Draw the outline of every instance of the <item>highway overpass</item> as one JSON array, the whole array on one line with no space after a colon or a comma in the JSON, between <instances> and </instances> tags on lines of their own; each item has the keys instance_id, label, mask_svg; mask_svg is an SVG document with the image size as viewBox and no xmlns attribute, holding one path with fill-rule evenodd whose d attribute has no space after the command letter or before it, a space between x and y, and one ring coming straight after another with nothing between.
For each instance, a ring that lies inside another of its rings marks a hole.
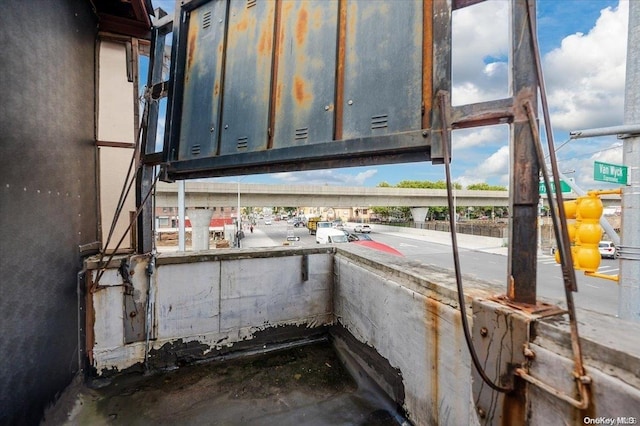
<instances>
[{"instance_id":1,"label":"highway overpass","mask_svg":"<svg viewBox=\"0 0 640 426\"><path fill-rule=\"evenodd\" d=\"M237 206L239 190L241 206L260 207L329 207L340 208L382 206L429 207L447 205L446 190L405 188L375 187L354 187L338 186L250 184L236 183L202 182L186 181L185 201L186 207L204 207ZM509 192L504 191L455 190L456 204L460 206L509 206ZM156 190L156 207L176 207L178 203L178 183L158 182ZM607 196L602 198L605 205L620 205L620 196ZM565 194L565 199L575 198L575 195Z\"/></svg>"}]
</instances>

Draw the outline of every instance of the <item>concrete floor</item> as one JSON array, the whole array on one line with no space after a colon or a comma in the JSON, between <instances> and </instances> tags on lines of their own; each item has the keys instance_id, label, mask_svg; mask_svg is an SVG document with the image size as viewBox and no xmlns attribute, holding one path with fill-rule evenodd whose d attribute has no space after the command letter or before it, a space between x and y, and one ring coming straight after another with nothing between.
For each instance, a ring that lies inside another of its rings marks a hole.
<instances>
[{"instance_id":1,"label":"concrete floor","mask_svg":"<svg viewBox=\"0 0 640 426\"><path fill-rule=\"evenodd\" d=\"M403 419L387 410L390 405L378 392L358 385L342 365L330 343L323 342L264 355L227 361L187 366L172 371L149 375L135 374L121 375L109 381L94 381L91 387L82 386L75 395L75 401L62 418L52 410L44 424L91 425L294 425L399 425Z\"/></svg>"}]
</instances>

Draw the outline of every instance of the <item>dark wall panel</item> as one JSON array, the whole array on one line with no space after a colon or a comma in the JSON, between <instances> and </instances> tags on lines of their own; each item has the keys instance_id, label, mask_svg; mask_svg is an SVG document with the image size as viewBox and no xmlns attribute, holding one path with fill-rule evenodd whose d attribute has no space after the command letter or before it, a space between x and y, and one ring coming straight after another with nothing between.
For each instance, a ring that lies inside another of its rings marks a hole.
<instances>
[{"instance_id":1,"label":"dark wall panel","mask_svg":"<svg viewBox=\"0 0 640 426\"><path fill-rule=\"evenodd\" d=\"M0 86L3 92L0 113L0 204L0 354L0 424L38 424L44 409L70 382L78 369L76 275L80 268L79 245L95 241L97 232L94 147L94 60L96 21L89 0L34 1L5 1L0 16Z\"/></svg>"}]
</instances>

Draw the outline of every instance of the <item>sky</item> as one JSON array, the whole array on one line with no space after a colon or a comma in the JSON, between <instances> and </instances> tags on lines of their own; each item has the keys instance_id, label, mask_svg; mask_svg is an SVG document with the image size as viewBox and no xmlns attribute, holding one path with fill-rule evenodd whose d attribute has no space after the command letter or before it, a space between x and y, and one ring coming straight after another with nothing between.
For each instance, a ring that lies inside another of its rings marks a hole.
<instances>
[{"instance_id":1,"label":"sky","mask_svg":"<svg viewBox=\"0 0 640 426\"><path fill-rule=\"evenodd\" d=\"M550 127L553 131L559 170L574 180L582 189L609 188L613 185L593 180L594 161L623 165L622 142L614 136L569 140L570 131L623 125L623 117L629 0L537 0L538 43L541 51L544 77L550 111ZM490 0L453 12L452 104L459 105L508 97L508 0ZM475 183L508 186L509 166L508 125L452 131L451 179L464 186ZM446 179L444 166L424 162L395 165L373 166L244 176L240 178L243 183L334 185L372 187L384 182L394 185L403 180L423 180L436 181ZM154 6L173 12L173 0L153 0ZM238 177L211 179L215 181L238 182ZM541 126L544 147L547 143Z\"/></svg>"}]
</instances>

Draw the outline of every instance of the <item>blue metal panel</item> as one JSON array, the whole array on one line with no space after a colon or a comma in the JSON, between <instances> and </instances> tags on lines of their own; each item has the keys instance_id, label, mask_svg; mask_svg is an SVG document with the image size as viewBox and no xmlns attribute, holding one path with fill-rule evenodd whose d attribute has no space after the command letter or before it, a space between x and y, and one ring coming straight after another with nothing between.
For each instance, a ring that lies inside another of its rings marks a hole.
<instances>
[{"instance_id":1,"label":"blue metal panel","mask_svg":"<svg viewBox=\"0 0 640 426\"><path fill-rule=\"evenodd\" d=\"M164 177L168 179L217 176L430 160L431 134L428 121L422 121L425 102L427 116L431 115L431 43L431 28L423 28L423 23L431 20L431 3L423 0L321 0L180 0L180 21L175 24L172 69L173 86L169 99L168 143L165 149ZM423 11L423 2L430 8Z\"/></svg>"},{"instance_id":2,"label":"blue metal panel","mask_svg":"<svg viewBox=\"0 0 640 426\"><path fill-rule=\"evenodd\" d=\"M344 99L344 115L343 138L349 138L388 134L420 129L421 125L422 90L422 25L423 13L421 0L382 0L368 1L348 0L346 36Z\"/></svg>"},{"instance_id":3,"label":"blue metal panel","mask_svg":"<svg viewBox=\"0 0 640 426\"><path fill-rule=\"evenodd\" d=\"M264 150L267 146L273 45L275 1L241 0L231 0L228 21L228 26L222 119L223 126L221 139L220 154L233 154L241 152Z\"/></svg>"},{"instance_id":4,"label":"blue metal panel","mask_svg":"<svg viewBox=\"0 0 640 426\"><path fill-rule=\"evenodd\" d=\"M338 0L323 1L309 0L296 1L288 0L281 3L281 24L276 46L277 76L275 91L275 127L272 147L276 148L331 141L333 137L334 115L335 78L337 39Z\"/></svg>"},{"instance_id":5,"label":"blue metal panel","mask_svg":"<svg viewBox=\"0 0 640 426\"><path fill-rule=\"evenodd\" d=\"M212 1L192 11L189 15L184 84L181 127L178 160L201 158L215 155L217 151L217 146L221 92L221 82L226 14L226 1Z\"/></svg>"}]
</instances>

